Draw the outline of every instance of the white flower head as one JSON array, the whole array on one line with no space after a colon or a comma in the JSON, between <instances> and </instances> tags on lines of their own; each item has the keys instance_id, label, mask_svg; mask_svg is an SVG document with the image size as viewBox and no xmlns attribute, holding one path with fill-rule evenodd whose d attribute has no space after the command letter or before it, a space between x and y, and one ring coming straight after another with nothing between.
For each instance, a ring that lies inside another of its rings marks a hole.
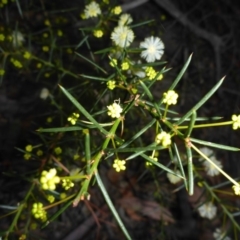
<instances>
[{"instance_id":1,"label":"white flower head","mask_svg":"<svg viewBox=\"0 0 240 240\"><path fill-rule=\"evenodd\" d=\"M167 173L167 177L172 184L175 184L179 182L180 180L181 182L181 178L177 176L170 173ZM178 169L175 173L179 175L181 175L179 170Z\"/></svg>"},{"instance_id":2,"label":"white flower head","mask_svg":"<svg viewBox=\"0 0 240 240\"><path fill-rule=\"evenodd\" d=\"M147 62L155 62L155 60L160 60L164 52L164 45L161 39L160 38L151 36L152 37L145 38L144 42L141 42L140 44L140 48L144 48L144 49L141 53L141 57L146 59Z\"/></svg>"},{"instance_id":3,"label":"white flower head","mask_svg":"<svg viewBox=\"0 0 240 240\"><path fill-rule=\"evenodd\" d=\"M207 147L203 147L198 149L205 155L210 158L210 157L214 156L214 151ZM205 159L201 156L199 159L199 161L205 161Z\"/></svg>"},{"instance_id":4,"label":"white flower head","mask_svg":"<svg viewBox=\"0 0 240 240\"><path fill-rule=\"evenodd\" d=\"M206 203L202 205L198 208L198 211L201 217L210 219L210 220L214 218L215 217L217 212L217 207L211 202L207 202L209 203Z\"/></svg>"},{"instance_id":5,"label":"white flower head","mask_svg":"<svg viewBox=\"0 0 240 240\"><path fill-rule=\"evenodd\" d=\"M23 35L20 31L14 30L12 33L12 41L13 47L18 47L22 46L22 45L25 40Z\"/></svg>"},{"instance_id":6,"label":"white flower head","mask_svg":"<svg viewBox=\"0 0 240 240\"><path fill-rule=\"evenodd\" d=\"M108 110L108 113L107 114L113 118L118 118L122 115L119 114L123 111L122 107L117 103L115 102L111 105L107 106Z\"/></svg>"},{"instance_id":7,"label":"white flower head","mask_svg":"<svg viewBox=\"0 0 240 240\"><path fill-rule=\"evenodd\" d=\"M126 13L125 13L121 15L118 22L119 23L117 24L122 26L130 24L133 20L130 14Z\"/></svg>"},{"instance_id":8,"label":"white flower head","mask_svg":"<svg viewBox=\"0 0 240 240\"><path fill-rule=\"evenodd\" d=\"M48 89L47 88L43 88L40 93L40 98L44 100L50 95L50 93Z\"/></svg>"},{"instance_id":9,"label":"white flower head","mask_svg":"<svg viewBox=\"0 0 240 240\"><path fill-rule=\"evenodd\" d=\"M91 2L90 4L86 5L85 10L84 8L85 17L87 18L96 17L101 14L101 10L99 4L95 2Z\"/></svg>"},{"instance_id":10,"label":"white flower head","mask_svg":"<svg viewBox=\"0 0 240 240\"><path fill-rule=\"evenodd\" d=\"M203 163L205 170L207 174L207 175L212 176L220 175L219 174L220 172L219 171L215 166L206 160ZM214 157L216 156L212 156L211 158L210 156L210 160L214 163L220 168L222 169L223 167L220 161L219 161Z\"/></svg>"},{"instance_id":11,"label":"white flower head","mask_svg":"<svg viewBox=\"0 0 240 240\"><path fill-rule=\"evenodd\" d=\"M221 232L223 231L219 228L217 228L213 234L214 239L217 240L231 240L231 238L227 236L226 237L226 232Z\"/></svg>"},{"instance_id":12,"label":"white flower head","mask_svg":"<svg viewBox=\"0 0 240 240\"><path fill-rule=\"evenodd\" d=\"M127 47L131 44L134 38L134 34L132 30L129 27L125 26L118 26L114 28L114 30L111 35L111 38L116 45L122 48Z\"/></svg>"}]
</instances>

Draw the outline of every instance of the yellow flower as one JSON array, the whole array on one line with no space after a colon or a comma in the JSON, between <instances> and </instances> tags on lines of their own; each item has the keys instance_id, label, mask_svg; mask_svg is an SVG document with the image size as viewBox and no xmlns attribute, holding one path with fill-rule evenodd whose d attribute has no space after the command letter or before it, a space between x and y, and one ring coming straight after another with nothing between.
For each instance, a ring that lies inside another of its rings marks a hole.
<instances>
[{"instance_id":1,"label":"yellow flower","mask_svg":"<svg viewBox=\"0 0 240 240\"><path fill-rule=\"evenodd\" d=\"M238 115L232 115L233 126L232 126L234 130L238 129L240 126L240 115L236 116Z\"/></svg>"},{"instance_id":2,"label":"yellow flower","mask_svg":"<svg viewBox=\"0 0 240 240\"><path fill-rule=\"evenodd\" d=\"M4 69L0 69L0 76L3 76L5 74L5 70Z\"/></svg>"},{"instance_id":3,"label":"yellow flower","mask_svg":"<svg viewBox=\"0 0 240 240\"><path fill-rule=\"evenodd\" d=\"M113 118L119 118L120 116L120 114L123 110L119 104L115 102L111 105L107 106L108 110L109 110L107 114Z\"/></svg>"},{"instance_id":4,"label":"yellow flower","mask_svg":"<svg viewBox=\"0 0 240 240\"><path fill-rule=\"evenodd\" d=\"M31 158L31 154L29 153L25 153L24 155L24 159L27 160L29 160Z\"/></svg>"},{"instance_id":5,"label":"yellow flower","mask_svg":"<svg viewBox=\"0 0 240 240\"><path fill-rule=\"evenodd\" d=\"M46 38L48 37L48 33L43 33L43 37Z\"/></svg>"},{"instance_id":6,"label":"yellow flower","mask_svg":"<svg viewBox=\"0 0 240 240\"><path fill-rule=\"evenodd\" d=\"M47 214L43 207L43 204L40 202L36 203L34 203L32 207L32 211L31 211L34 217L38 219L41 219L42 221L46 221L47 217Z\"/></svg>"},{"instance_id":7,"label":"yellow flower","mask_svg":"<svg viewBox=\"0 0 240 240\"><path fill-rule=\"evenodd\" d=\"M122 11L122 10L121 6L116 6L112 11L115 15L119 15Z\"/></svg>"},{"instance_id":8,"label":"yellow flower","mask_svg":"<svg viewBox=\"0 0 240 240\"><path fill-rule=\"evenodd\" d=\"M63 34L62 30L58 29L60 30L57 30L57 34L59 37L63 36Z\"/></svg>"},{"instance_id":9,"label":"yellow flower","mask_svg":"<svg viewBox=\"0 0 240 240\"><path fill-rule=\"evenodd\" d=\"M93 33L94 36L98 38L101 38L103 35L103 31L101 30L94 30Z\"/></svg>"},{"instance_id":10,"label":"yellow flower","mask_svg":"<svg viewBox=\"0 0 240 240\"><path fill-rule=\"evenodd\" d=\"M60 179L57 175L56 177L57 172L55 168L53 168L48 171L46 171L44 170L41 175L40 179L40 183L41 183L43 189L46 190L55 190L56 188L56 184L60 182Z\"/></svg>"},{"instance_id":11,"label":"yellow flower","mask_svg":"<svg viewBox=\"0 0 240 240\"><path fill-rule=\"evenodd\" d=\"M237 185L233 185L232 187L234 191L235 195L240 195L240 185L239 184Z\"/></svg>"},{"instance_id":12,"label":"yellow flower","mask_svg":"<svg viewBox=\"0 0 240 240\"><path fill-rule=\"evenodd\" d=\"M168 92L164 93L164 96L163 103L166 103L168 105L175 105L177 102L178 94L173 90L169 90Z\"/></svg>"},{"instance_id":13,"label":"yellow flower","mask_svg":"<svg viewBox=\"0 0 240 240\"><path fill-rule=\"evenodd\" d=\"M155 157L149 156L149 158L150 158L157 162L159 160ZM148 161L146 163L147 168L148 166L152 166L152 163Z\"/></svg>"},{"instance_id":14,"label":"yellow flower","mask_svg":"<svg viewBox=\"0 0 240 240\"><path fill-rule=\"evenodd\" d=\"M116 85L116 81L112 80L109 80L107 83L107 87L111 90L112 90L116 87L115 83Z\"/></svg>"},{"instance_id":15,"label":"yellow flower","mask_svg":"<svg viewBox=\"0 0 240 240\"><path fill-rule=\"evenodd\" d=\"M74 185L74 183L69 179L62 179L62 185L65 190L69 190L68 189L73 187Z\"/></svg>"},{"instance_id":16,"label":"yellow flower","mask_svg":"<svg viewBox=\"0 0 240 240\"><path fill-rule=\"evenodd\" d=\"M47 18L44 22L44 23L46 26L50 26L51 24L49 20Z\"/></svg>"},{"instance_id":17,"label":"yellow flower","mask_svg":"<svg viewBox=\"0 0 240 240\"><path fill-rule=\"evenodd\" d=\"M30 59L31 57L31 53L27 51L26 51L23 56L25 59Z\"/></svg>"},{"instance_id":18,"label":"yellow flower","mask_svg":"<svg viewBox=\"0 0 240 240\"><path fill-rule=\"evenodd\" d=\"M110 62L110 66L115 67L117 64L117 59L111 59Z\"/></svg>"},{"instance_id":19,"label":"yellow flower","mask_svg":"<svg viewBox=\"0 0 240 240\"><path fill-rule=\"evenodd\" d=\"M43 46L42 49L44 52L48 52L49 51L49 47L47 46Z\"/></svg>"},{"instance_id":20,"label":"yellow flower","mask_svg":"<svg viewBox=\"0 0 240 240\"><path fill-rule=\"evenodd\" d=\"M4 41L5 39L5 38L4 34L0 34L0 41Z\"/></svg>"},{"instance_id":21,"label":"yellow flower","mask_svg":"<svg viewBox=\"0 0 240 240\"><path fill-rule=\"evenodd\" d=\"M62 153L62 149L60 147L56 147L54 150L54 152L58 155L60 155Z\"/></svg>"},{"instance_id":22,"label":"yellow flower","mask_svg":"<svg viewBox=\"0 0 240 240\"><path fill-rule=\"evenodd\" d=\"M171 143L171 135L167 133L164 131L163 131L157 135L155 139L155 142L158 144L160 144L164 147L168 147Z\"/></svg>"},{"instance_id":23,"label":"yellow flower","mask_svg":"<svg viewBox=\"0 0 240 240\"><path fill-rule=\"evenodd\" d=\"M48 194L47 199L50 203L53 203L55 201L55 197L53 195L49 195Z\"/></svg>"},{"instance_id":24,"label":"yellow flower","mask_svg":"<svg viewBox=\"0 0 240 240\"><path fill-rule=\"evenodd\" d=\"M21 62L13 58L12 57L10 61L12 62L14 66L18 68L22 68L23 66Z\"/></svg>"},{"instance_id":25,"label":"yellow flower","mask_svg":"<svg viewBox=\"0 0 240 240\"><path fill-rule=\"evenodd\" d=\"M26 151L31 152L33 148L32 145L27 145L25 148Z\"/></svg>"},{"instance_id":26,"label":"yellow flower","mask_svg":"<svg viewBox=\"0 0 240 240\"><path fill-rule=\"evenodd\" d=\"M119 172L122 170L125 170L126 168L125 163L126 165L126 161L124 160L115 159L114 161L113 168L115 168L116 171Z\"/></svg>"},{"instance_id":27,"label":"yellow flower","mask_svg":"<svg viewBox=\"0 0 240 240\"><path fill-rule=\"evenodd\" d=\"M121 65L122 70L128 70L129 68L129 63L125 61L125 63L124 61Z\"/></svg>"},{"instance_id":28,"label":"yellow flower","mask_svg":"<svg viewBox=\"0 0 240 240\"><path fill-rule=\"evenodd\" d=\"M37 63L36 67L39 68L43 67L42 66L42 63Z\"/></svg>"},{"instance_id":29,"label":"yellow flower","mask_svg":"<svg viewBox=\"0 0 240 240\"><path fill-rule=\"evenodd\" d=\"M39 149L36 154L38 155L36 156L42 156L43 155L43 151Z\"/></svg>"},{"instance_id":30,"label":"yellow flower","mask_svg":"<svg viewBox=\"0 0 240 240\"><path fill-rule=\"evenodd\" d=\"M51 118L53 117L48 117L46 121L49 123L51 123L53 119Z\"/></svg>"},{"instance_id":31,"label":"yellow flower","mask_svg":"<svg viewBox=\"0 0 240 240\"><path fill-rule=\"evenodd\" d=\"M163 74L160 74L157 78L158 82L159 81L163 79Z\"/></svg>"},{"instance_id":32,"label":"yellow flower","mask_svg":"<svg viewBox=\"0 0 240 240\"><path fill-rule=\"evenodd\" d=\"M145 70L146 74L149 78L149 80L152 80L156 77L157 73L154 69L153 67L147 67Z\"/></svg>"},{"instance_id":33,"label":"yellow flower","mask_svg":"<svg viewBox=\"0 0 240 240\"><path fill-rule=\"evenodd\" d=\"M80 115L77 113L73 113L70 117L69 116L67 120L73 125L75 125Z\"/></svg>"},{"instance_id":34,"label":"yellow flower","mask_svg":"<svg viewBox=\"0 0 240 240\"><path fill-rule=\"evenodd\" d=\"M81 157L80 156L79 154L75 154L73 157L73 160L77 160Z\"/></svg>"}]
</instances>

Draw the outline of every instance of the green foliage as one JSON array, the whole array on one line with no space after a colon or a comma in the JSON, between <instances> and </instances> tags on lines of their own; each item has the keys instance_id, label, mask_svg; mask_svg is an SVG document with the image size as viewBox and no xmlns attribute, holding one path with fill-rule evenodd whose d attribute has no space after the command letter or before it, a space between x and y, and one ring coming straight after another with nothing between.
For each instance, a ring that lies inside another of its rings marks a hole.
<instances>
[{"instance_id":1,"label":"green foliage","mask_svg":"<svg viewBox=\"0 0 240 240\"><path fill-rule=\"evenodd\" d=\"M5 14L14 9L14 14L23 19L16 25L6 19L0 25L1 57L0 74L2 86L9 79L15 78L23 84L32 82L40 85L39 98L44 103L41 115L36 121L37 128L37 142L32 143L30 138L25 149L16 146L27 163L36 162L37 167L26 176L16 176L29 183L29 188L21 202L13 211L6 205L0 205L7 213L2 218L14 216L8 229L2 229L1 235L7 239L10 235L31 236L32 226L37 223L37 228L48 227L50 222L57 221L59 216L70 206L77 206L81 200L89 201L91 196L89 190L94 184L99 187L126 239L131 239L131 235L128 231L128 226L124 224L102 180L101 173L101 164L113 168L118 172L135 168L132 162L138 161L141 173L152 175L153 179L156 173L167 174L170 183L186 189L190 195L194 195L194 189L198 183L205 187L207 194L206 201L219 205L222 219L226 217L235 231L240 231L240 227L234 217L234 210L220 200L216 193L221 187L212 186L208 179L221 174L228 179L228 184L234 185L233 190L237 196L240 192L240 184L225 172L221 163L205 152L200 145L231 151L239 151L238 148L210 142L192 137L196 128L218 127L231 124L235 130L240 126L238 116L234 115L233 119L227 122L218 117L208 119L197 116L197 111L217 90L223 82L223 78L185 114L178 113L177 101L182 95L176 91L179 82L190 64L192 55L188 59L173 82L168 84L168 88L156 93L155 88L161 85L170 69L165 66L166 62L160 60L164 52L164 45L159 37L149 36L138 45L134 31L136 27L140 28L150 21L132 24L132 16L119 13L120 9L101 1L98 3L87 1L86 6L53 10L56 5L43 1L41 6L29 6L17 1L2 5L1 17L5 18ZM21 22L28 21L29 15L42 11L29 31ZM22 228L20 216L26 216L26 225ZM80 14L83 18L74 23L70 22ZM73 25L82 25L79 29L71 27ZM6 173L10 178L17 177L10 173ZM215 218L214 213L209 219Z\"/></svg>"}]
</instances>

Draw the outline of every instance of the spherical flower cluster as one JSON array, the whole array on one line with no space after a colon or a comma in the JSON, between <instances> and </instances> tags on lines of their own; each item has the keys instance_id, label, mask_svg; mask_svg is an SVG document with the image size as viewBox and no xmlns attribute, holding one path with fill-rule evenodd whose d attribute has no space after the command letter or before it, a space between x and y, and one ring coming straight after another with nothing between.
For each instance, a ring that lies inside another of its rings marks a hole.
<instances>
[{"instance_id":1,"label":"spherical flower cluster","mask_svg":"<svg viewBox=\"0 0 240 240\"><path fill-rule=\"evenodd\" d=\"M59 155L63 152L62 151L61 147L56 147L54 150L55 154Z\"/></svg>"},{"instance_id":2,"label":"spherical flower cluster","mask_svg":"<svg viewBox=\"0 0 240 240\"><path fill-rule=\"evenodd\" d=\"M132 43L134 38L134 34L132 30L129 27L120 25L120 26L115 27L111 35L111 38L116 45L122 48L127 47Z\"/></svg>"},{"instance_id":3,"label":"spherical flower cluster","mask_svg":"<svg viewBox=\"0 0 240 240\"><path fill-rule=\"evenodd\" d=\"M206 173L210 176L214 176L219 175L220 172L219 171L215 166L208 161L206 160L201 156L199 159L199 161L203 161L203 163ZM220 168L222 169L223 166L222 166L221 162L217 160L214 154L213 150L210 149L206 147L203 147L199 149L203 154L207 156L210 160Z\"/></svg>"},{"instance_id":4,"label":"spherical flower cluster","mask_svg":"<svg viewBox=\"0 0 240 240\"><path fill-rule=\"evenodd\" d=\"M80 115L77 113L73 113L70 117L69 116L67 120L73 125L75 125Z\"/></svg>"},{"instance_id":5,"label":"spherical flower cluster","mask_svg":"<svg viewBox=\"0 0 240 240\"><path fill-rule=\"evenodd\" d=\"M133 20L130 14L125 13L121 15L118 22L119 23L117 24L122 26L130 24Z\"/></svg>"},{"instance_id":6,"label":"spherical flower cluster","mask_svg":"<svg viewBox=\"0 0 240 240\"><path fill-rule=\"evenodd\" d=\"M46 100L50 94L49 90L46 88L42 88L41 92L40 93L40 98L44 100Z\"/></svg>"},{"instance_id":7,"label":"spherical flower cluster","mask_svg":"<svg viewBox=\"0 0 240 240\"><path fill-rule=\"evenodd\" d=\"M5 35L4 34L0 34L0 41L4 41L5 39Z\"/></svg>"},{"instance_id":8,"label":"spherical flower cluster","mask_svg":"<svg viewBox=\"0 0 240 240\"><path fill-rule=\"evenodd\" d=\"M49 50L49 46L43 46L42 49L44 52L48 52Z\"/></svg>"},{"instance_id":9,"label":"spherical flower cluster","mask_svg":"<svg viewBox=\"0 0 240 240\"><path fill-rule=\"evenodd\" d=\"M203 164L205 168L205 172L206 170L207 175L212 176L220 175L219 174L220 172L219 171L214 165L209 162L205 160L203 163ZM210 159L212 162L220 168L222 169L223 167L220 161L219 161L214 157L216 156L212 156Z\"/></svg>"},{"instance_id":10,"label":"spherical flower cluster","mask_svg":"<svg viewBox=\"0 0 240 240\"><path fill-rule=\"evenodd\" d=\"M43 208L43 204L40 202L36 203L34 203L32 207L32 211L31 211L34 217L38 219L41 219L42 221L46 221L47 217L47 213L46 212Z\"/></svg>"},{"instance_id":11,"label":"spherical flower cluster","mask_svg":"<svg viewBox=\"0 0 240 240\"><path fill-rule=\"evenodd\" d=\"M117 66L117 62L118 64L117 59L113 58L114 59L110 59L110 63L109 63L111 67L113 67Z\"/></svg>"},{"instance_id":12,"label":"spherical flower cluster","mask_svg":"<svg viewBox=\"0 0 240 240\"><path fill-rule=\"evenodd\" d=\"M159 81L163 79L163 74L160 74L157 78L158 82Z\"/></svg>"},{"instance_id":13,"label":"spherical flower cluster","mask_svg":"<svg viewBox=\"0 0 240 240\"><path fill-rule=\"evenodd\" d=\"M149 80L152 80L156 77L157 73L154 69L153 67L147 67L145 70L147 77L148 75Z\"/></svg>"},{"instance_id":14,"label":"spherical flower cluster","mask_svg":"<svg viewBox=\"0 0 240 240\"><path fill-rule=\"evenodd\" d=\"M86 5L85 9L84 10L84 15L86 19L93 17L96 17L101 14L101 10L99 4L93 1L94 2L89 3L91 4Z\"/></svg>"},{"instance_id":15,"label":"spherical flower cluster","mask_svg":"<svg viewBox=\"0 0 240 240\"><path fill-rule=\"evenodd\" d=\"M177 102L178 95L174 90L170 90L162 95L164 96L163 103L164 103L168 105L175 105Z\"/></svg>"},{"instance_id":16,"label":"spherical flower cluster","mask_svg":"<svg viewBox=\"0 0 240 240\"><path fill-rule=\"evenodd\" d=\"M235 131L237 129L240 128L240 115L236 116L238 115L232 115L233 126L232 126Z\"/></svg>"},{"instance_id":17,"label":"spherical flower cluster","mask_svg":"<svg viewBox=\"0 0 240 240\"><path fill-rule=\"evenodd\" d=\"M111 90L113 90L116 86L116 81L112 80L109 80L107 83L107 87Z\"/></svg>"},{"instance_id":18,"label":"spherical flower cluster","mask_svg":"<svg viewBox=\"0 0 240 240\"><path fill-rule=\"evenodd\" d=\"M167 173L167 177L172 184L175 184L181 181L181 178L173 174L169 173ZM179 170L178 169L175 173L179 175L181 175Z\"/></svg>"},{"instance_id":19,"label":"spherical flower cluster","mask_svg":"<svg viewBox=\"0 0 240 240\"><path fill-rule=\"evenodd\" d=\"M119 15L122 11L122 10L121 6L116 6L112 11L115 15Z\"/></svg>"},{"instance_id":20,"label":"spherical flower cluster","mask_svg":"<svg viewBox=\"0 0 240 240\"><path fill-rule=\"evenodd\" d=\"M40 182L42 186L43 189L46 190L55 190L56 186L56 183L57 185L60 181L60 179L57 175L56 177L57 172L55 168L53 168L48 171L46 171L44 170L41 175Z\"/></svg>"},{"instance_id":21,"label":"spherical flower cluster","mask_svg":"<svg viewBox=\"0 0 240 240\"><path fill-rule=\"evenodd\" d=\"M108 110L108 113L107 114L113 118L118 118L120 117L120 113L123 111L122 107L117 103L115 102L111 105L107 106Z\"/></svg>"},{"instance_id":22,"label":"spherical flower cluster","mask_svg":"<svg viewBox=\"0 0 240 240\"><path fill-rule=\"evenodd\" d=\"M171 143L171 135L167 133L164 131L163 131L157 135L155 139L155 142L158 144L160 144L164 147L168 147Z\"/></svg>"},{"instance_id":23,"label":"spherical flower cluster","mask_svg":"<svg viewBox=\"0 0 240 240\"><path fill-rule=\"evenodd\" d=\"M126 161L124 160L115 159L114 161L113 168L115 168L116 171L119 172L122 170L125 170L126 168L125 163L126 165Z\"/></svg>"},{"instance_id":24,"label":"spherical flower cluster","mask_svg":"<svg viewBox=\"0 0 240 240\"><path fill-rule=\"evenodd\" d=\"M201 147L203 148L199 148L200 151L209 158L213 156L214 156L214 154L213 150L209 149L211 148L205 147ZM205 161L205 159L201 156L200 155L199 161Z\"/></svg>"},{"instance_id":25,"label":"spherical flower cluster","mask_svg":"<svg viewBox=\"0 0 240 240\"><path fill-rule=\"evenodd\" d=\"M231 238L230 237L226 236L226 232L222 232L222 230L218 228L217 228L213 234L214 239L217 240L231 240Z\"/></svg>"},{"instance_id":26,"label":"spherical flower cluster","mask_svg":"<svg viewBox=\"0 0 240 240\"><path fill-rule=\"evenodd\" d=\"M19 31L15 30L14 30L12 33L12 41L13 47L19 47L23 45L21 44L25 41L24 38L23 34Z\"/></svg>"},{"instance_id":27,"label":"spherical flower cluster","mask_svg":"<svg viewBox=\"0 0 240 240\"><path fill-rule=\"evenodd\" d=\"M93 33L94 36L98 38L101 38L103 35L103 31L101 30L94 30Z\"/></svg>"},{"instance_id":28,"label":"spherical flower cluster","mask_svg":"<svg viewBox=\"0 0 240 240\"><path fill-rule=\"evenodd\" d=\"M74 185L74 183L69 179L62 179L62 185L65 190L69 190L68 189L73 187Z\"/></svg>"},{"instance_id":29,"label":"spherical flower cluster","mask_svg":"<svg viewBox=\"0 0 240 240\"><path fill-rule=\"evenodd\" d=\"M155 62L156 58L159 61L162 56L164 52L164 45L160 38L151 36L152 37L145 38L144 42L141 42L140 44L140 48L143 48L146 49L141 52L141 57L146 59L147 62Z\"/></svg>"},{"instance_id":30,"label":"spherical flower cluster","mask_svg":"<svg viewBox=\"0 0 240 240\"><path fill-rule=\"evenodd\" d=\"M10 62L12 62L13 65L18 68L22 68L23 66L21 62L13 58L12 59L11 57Z\"/></svg>"},{"instance_id":31,"label":"spherical flower cluster","mask_svg":"<svg viewBox=\"0 0 240 240\"><path fill-rule=\"evenodd\" d=\"M39 156L39 157L43 155L43 152L40 148L38 151L37 149L36 155Z\"/></svg>"},{"instance_id":32,"label":"spherical flower cluster","mask_svg":"<svg viewBox=\"0 0 240 240\"><path fill-rule=\"evenodd\" d=\"M31 53L27 51L26 51L23 56L25 59L30 59L31 57Z\"/></svg>"},{"instance_id":33,"label":"spherical flower cluster","mask_svg":"<svg viewBox=\"0 0 240 240\"><path fill-rule=\"evenodd\" d=\"M32 154L31 153L33 148L32 145L28 145L25 147L26 153L25 151L24 158L25 160L29 160L31 158Z\"/></svg>"},{"instance_id":34,"label":"spherical flower cluster","mask_svg":"<svg viewBox=\"0 0 240 240\"><path fill-rule=\"evenodd\" d=\"M5 74L5 70L4 69L0 69L0 76L3 76Z\"/></svg>"},{"instance_id":35,"label":"spherical flower cluster","mask_svg":"<svg viewBox=\"0 0 240 240\"><path fill-rule=\"evenodd\" d=\"M159 160L155 157L150 156L148 157L157 162ZM148 166L152 166L152 163L148 161L146 163L147 168Z\"/></svg>"},{"instance_id":36,"label":"spherical flower cluster","mask_svg":"<svg viewBox=\"0 0 240 240\"><path fill-rule=\"evenodd\" d=\"M236 185L233 185L232 187L234 191L235 195L240 195L240 184Z\"/></svg>"},{"instance_id":37,"label":"spherical flower cluster","mask_svg":"<svg viewBox=\"0 0 240 240\"><path fill-rule=\"evenodd\" d=\"M123 70L128 70L129 68L129 63L125 61L121 64L122 71Z\"/></svg>"},{"instance_id":38,"label":"spherical flower cluster","mask_svg":"<svg viewBox=\"0 0 240 240\"><path fill-rule=\"evenodd\" d=\"M201 217L210 219L210 220L214 218L215 217L217 212L217 207L211 202L207 202L209 203L206 203L202 205L198 208L198 211Z\"/></svg>"},{"instance_id":39,"label":"spherical flower cluster","mask_svg":"<svg viewBox=\"0 0 240 240\"><path fill-rule=\"evenodd\" d=\"M55 201L55 197L53 195L49 195L48 194L47 199L50 203L53 203Z\"/></svg>"}]
</instances>

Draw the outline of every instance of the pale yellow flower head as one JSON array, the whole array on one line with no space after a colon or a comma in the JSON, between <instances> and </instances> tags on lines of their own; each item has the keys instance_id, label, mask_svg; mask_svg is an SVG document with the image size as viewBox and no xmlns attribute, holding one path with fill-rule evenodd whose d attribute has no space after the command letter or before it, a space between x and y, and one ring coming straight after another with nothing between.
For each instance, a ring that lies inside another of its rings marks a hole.
<instances>
[{"instance_id":1,"label":"pale yellow flower head","mask_svg":"<svg viewBox=\"0 0 240 240\"><path fill-rule=\"evenodd\" d=\"M168 147L171 143L171 135L167 133L164 131L163 131L157 135L155 139L155 142L158 144L160 144L164 147Z\"/></svg>"},{"instance_id":2,"label":"pale yellow flower head","mask_svg":"<svg viewBox=\"0 0 240 240\"><path fill-rule=\"evenodd\" d=\"M89 3L91 4L86 5L85 9L84 10L84 14L86 19L93 17L96 17L101 14L101 10L99 4L93 1L94 2Z\"/></svg>"},{"instance_id":3,"label":"pale yellow flower head","mask_svg":"<svg viewBox=\"0 0 240 240\"><path fill-rule=\"evenodd\" d=\"M113 168L115 168L116 171L119 172L122 170L125 170L126 168L125 163L126 165L126 161L124 160L115 159L114 161Z\"/></svg>"},{"instance_id":4,"label":"pale yellow flower head","mask_svg":"<svg viewBox=\"0 0 240 240\"><path fill-rule=\"evenodd\" d=\"M233 126L232 126L235 131L237 129L240 128L240 115L236 116L238 115L232 115Z\"/></svg>"},{"instance_id":5,"label":"pale yellow flower head","mask_svg":"<svg viewBox=\"0 0 240 240\"><path fill-rule=\"evenodd\" d=\"M164 93L164 97L163 102L164 103L168 105L175 105L177 102L178 94L173 90L169 90L168 92Z\"/></svg>"},{"instance_id":6,"label":"pale yellow flower head","mask_svg":"<svg viewBox=\"0 0 240 240\"><path fill-rule=\"evenodd\" d=\"M122 107L117 103L115 102L111 105L107 106L108 110L108 113L107 114L113 118L118 118L122 115L119 114L123 111Z\"/></svg>"},{"instance_id":7,"label":"pale yellow flower head","mask_svg":"<svg viewBox=\"0 0 240 240\"><path fill-rule=\"evenodd\" d=\"M114 30L111 35L111 38L115 44L116 45L122 48L127 47L132 43L134 38L134 34L132 30L129 27L125 26L118 26L114 28Z\"/></svg>"},{"instance_id":8,"label":"pale yellow flower head","mask_svg":"<svg viewBox=\"0 0 240 240\"><path fill-rule=\"evenodd\" d=\"M234 191L235 195L240 195L240 184L236 185L233 185L232 187Z\"/></svg>"}]
</instances>

